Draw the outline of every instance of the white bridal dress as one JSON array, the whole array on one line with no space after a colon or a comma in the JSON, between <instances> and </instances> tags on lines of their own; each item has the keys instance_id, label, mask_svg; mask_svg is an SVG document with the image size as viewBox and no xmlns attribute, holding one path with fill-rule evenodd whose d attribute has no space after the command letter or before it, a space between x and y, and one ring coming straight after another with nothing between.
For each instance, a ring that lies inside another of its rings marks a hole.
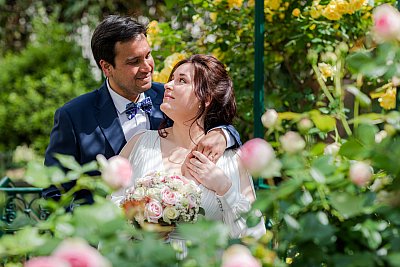
<instances>
[{"instance_id":1,"label":"white bridal dress","mask_svg":"<svg viewBox=\"0 0 400 267\"><path fill-rule=\"evenodd\" d=\"M236 150L228 149L217 162L217 166L222 169L232 182L232 186L224 196L219 196L214 192L201 185L202 193L202 198L201 205L204 209L206 218L212 220L218 220L223 222L230 227L230 237L235 238L251 235L249 236L260 237L266 232L263 219L257 227L248 228L244 219L240 217L240 214L247 212L251 206L250 201L240 193L240 178L238 166ZM160 143L160 137L157 131L152 131L148 130L142 134L133 148L129 158L133 168L132 185L134 185L136 179L140 178L153 171L167 172L169 171L164 169ZM122 198L123 192L122 190L112 195L112 199L118 203ZM252 186L251 176L248 176ZM254 188L252 188L254 194Z\"/></svg>"}]
</instances>

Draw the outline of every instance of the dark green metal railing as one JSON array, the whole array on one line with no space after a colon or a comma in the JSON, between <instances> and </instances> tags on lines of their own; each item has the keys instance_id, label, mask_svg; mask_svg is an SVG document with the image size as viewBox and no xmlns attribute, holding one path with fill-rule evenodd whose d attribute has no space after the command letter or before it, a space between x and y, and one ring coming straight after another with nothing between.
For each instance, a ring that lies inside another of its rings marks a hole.
<instances>
[{"instance_id":1,"label":"dark green metal railing","mask_svg":"<svg viewBox=\"0 0 400 267\"><path fill-rule=\"evenodd\" d=\"M1 200L0 205L0 235L17 230L24 224L45 220L50 213L39 204L41 198L42 188L26 187L15 184L9 177L5 177L0 180L0 196Z\"/></svg>"}]
</instances>

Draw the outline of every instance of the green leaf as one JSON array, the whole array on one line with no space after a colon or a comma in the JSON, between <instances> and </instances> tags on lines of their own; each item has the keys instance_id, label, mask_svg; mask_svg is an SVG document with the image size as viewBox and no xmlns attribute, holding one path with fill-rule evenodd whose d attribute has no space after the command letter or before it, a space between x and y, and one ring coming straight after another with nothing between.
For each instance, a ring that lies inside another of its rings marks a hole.
<instances>
[{"instance_id":1,"label":"green leaf","mask_svg":"<svg viewBox=\"0 0 400 267\"><path fill-rule=\"evenodd\" d=\"M334 162L332 156L328 155L324 155L324 156L317 157L312 163L312 167L317 170L321 173L326 176L328 176L334 173L337 167L337 166L334 165Z\"/></svg>"},{"instance_id":2,"label":"green leaf","mask_svg":"<svg viewBox=\"0 0 400 267\"><path fill-rule=\"evenodd\" d=\"M41 163L40 163L32 161L27 164L27 170L25 174L25 180L30 184L36 187L43 188L45 188L51 185L51 182L48 176L47 170L45 166Z\"/></svg>"},{"instance_id":3,"label":"green leaf","mask_svg":"<svg viewBox=\"0 0 400 267\"><path fill-rule=\"evenodd\" d=\"M365 201L365 196L361 195L357 196L351 195L349 193L345 192L335 192L331 194L331 203L334 208L345 218L349 218L357 215L363 213L363 205Z\"/></svg>"},{"instance_id":4,"label":"green leaf","mask_svg":"<svg viewBox=\"0 0 400 267\"><path fill-rule=\"evenodd\" d=\"M67 168L67 169L81 172L82 167L81 166L75 159L73 156L69 155L56 154L55 156L59 161L63 167Z\"/></svg>"},{"instance_id":5,"label":"green leaf","mask_svg":"<svg viewBox=\"0 0 400 267\"><path fill-rule=\"evenodd\" d=\"M372 59L372 56L370 52L366 51L360 51L349 55L346 60L347 60L347 65L350 71L351 70L353 72L360 72L360 70L362 66L370 63Z\"/></svg>"},{"instance_id":6,"label":"green leaf","mask_svg":"<svg viewBox=\"0 0 400 267\"><path fill-rule=\"evenodd\" d=\"M310 112L310 116L316 127L320 130L324 132L328 132L334 130L334 129L336 125L336 119L328 115L323 115L319 113L320 112L314 110L313 112Z\"/></svg>"},{"instance_id":7,"label":"green leaf","mask_svg":"<svg viewBox=\"0 0 400 267\"><path fill-rule=\"evenodd\" d=\"M375 142L375 136L378 131L377 127L369 124L362 124L360 125L359 125L355 132L355 136L362 144L366 146L370 146L374 144Z\"/></svg>"},{"instance_id":8,"label":"green leaf","mask_svg":"<svg viewBox=\"0 0 400 267\"><path fill-rule=\"evenodd\" d=\"M351 139L345 143L340 147L339 154L350 159L361 160L365 158L368 154L369 153L365 146L357 140L353 139Z\"/></svg>"}]
</instances>

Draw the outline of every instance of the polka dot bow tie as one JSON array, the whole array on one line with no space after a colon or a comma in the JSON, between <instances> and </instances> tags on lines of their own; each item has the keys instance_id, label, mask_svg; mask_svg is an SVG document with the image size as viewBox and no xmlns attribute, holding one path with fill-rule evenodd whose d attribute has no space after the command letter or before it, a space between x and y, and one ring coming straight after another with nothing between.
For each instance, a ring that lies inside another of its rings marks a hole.
<instances>
[{"instance_id":1,"label":"polka dot bow tie","mask_svg":"<svg viewBox=\"0 0 400 267\"><path fill-rule=\"evenodd\" d=\"M126 105L126 110L127 118L130 120L136 116L138 109L140 109L144 111L144 112L148 114L151 112L152 106L152 102L150 97L146 97L145 99L137 103L133 103L133 102Z\"/></svg>"}]
</instances>

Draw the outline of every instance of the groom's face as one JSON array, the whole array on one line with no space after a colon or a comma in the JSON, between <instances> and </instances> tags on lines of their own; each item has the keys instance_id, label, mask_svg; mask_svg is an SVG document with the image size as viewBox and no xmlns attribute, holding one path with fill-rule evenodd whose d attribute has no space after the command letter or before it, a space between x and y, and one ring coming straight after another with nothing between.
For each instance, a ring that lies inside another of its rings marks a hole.
<instances>
[{"instance_id":1,"label":"groom's face","mask_svg":"<svg viewBox=\"0 0 400 267\"><path fill-rule=\"evenodd\" d=\"M111 64L105 64L107 68L104 71L109 80L110 85L112 89L122 96L132 101L136 100L137 95L151 88L153 69L154 71L154 61L151 54L151 50L146 38L144 35L140 35L139 37L125 42L118 42L115 46L115 64L114 68Z\"/></svg>"}]
</instances>

